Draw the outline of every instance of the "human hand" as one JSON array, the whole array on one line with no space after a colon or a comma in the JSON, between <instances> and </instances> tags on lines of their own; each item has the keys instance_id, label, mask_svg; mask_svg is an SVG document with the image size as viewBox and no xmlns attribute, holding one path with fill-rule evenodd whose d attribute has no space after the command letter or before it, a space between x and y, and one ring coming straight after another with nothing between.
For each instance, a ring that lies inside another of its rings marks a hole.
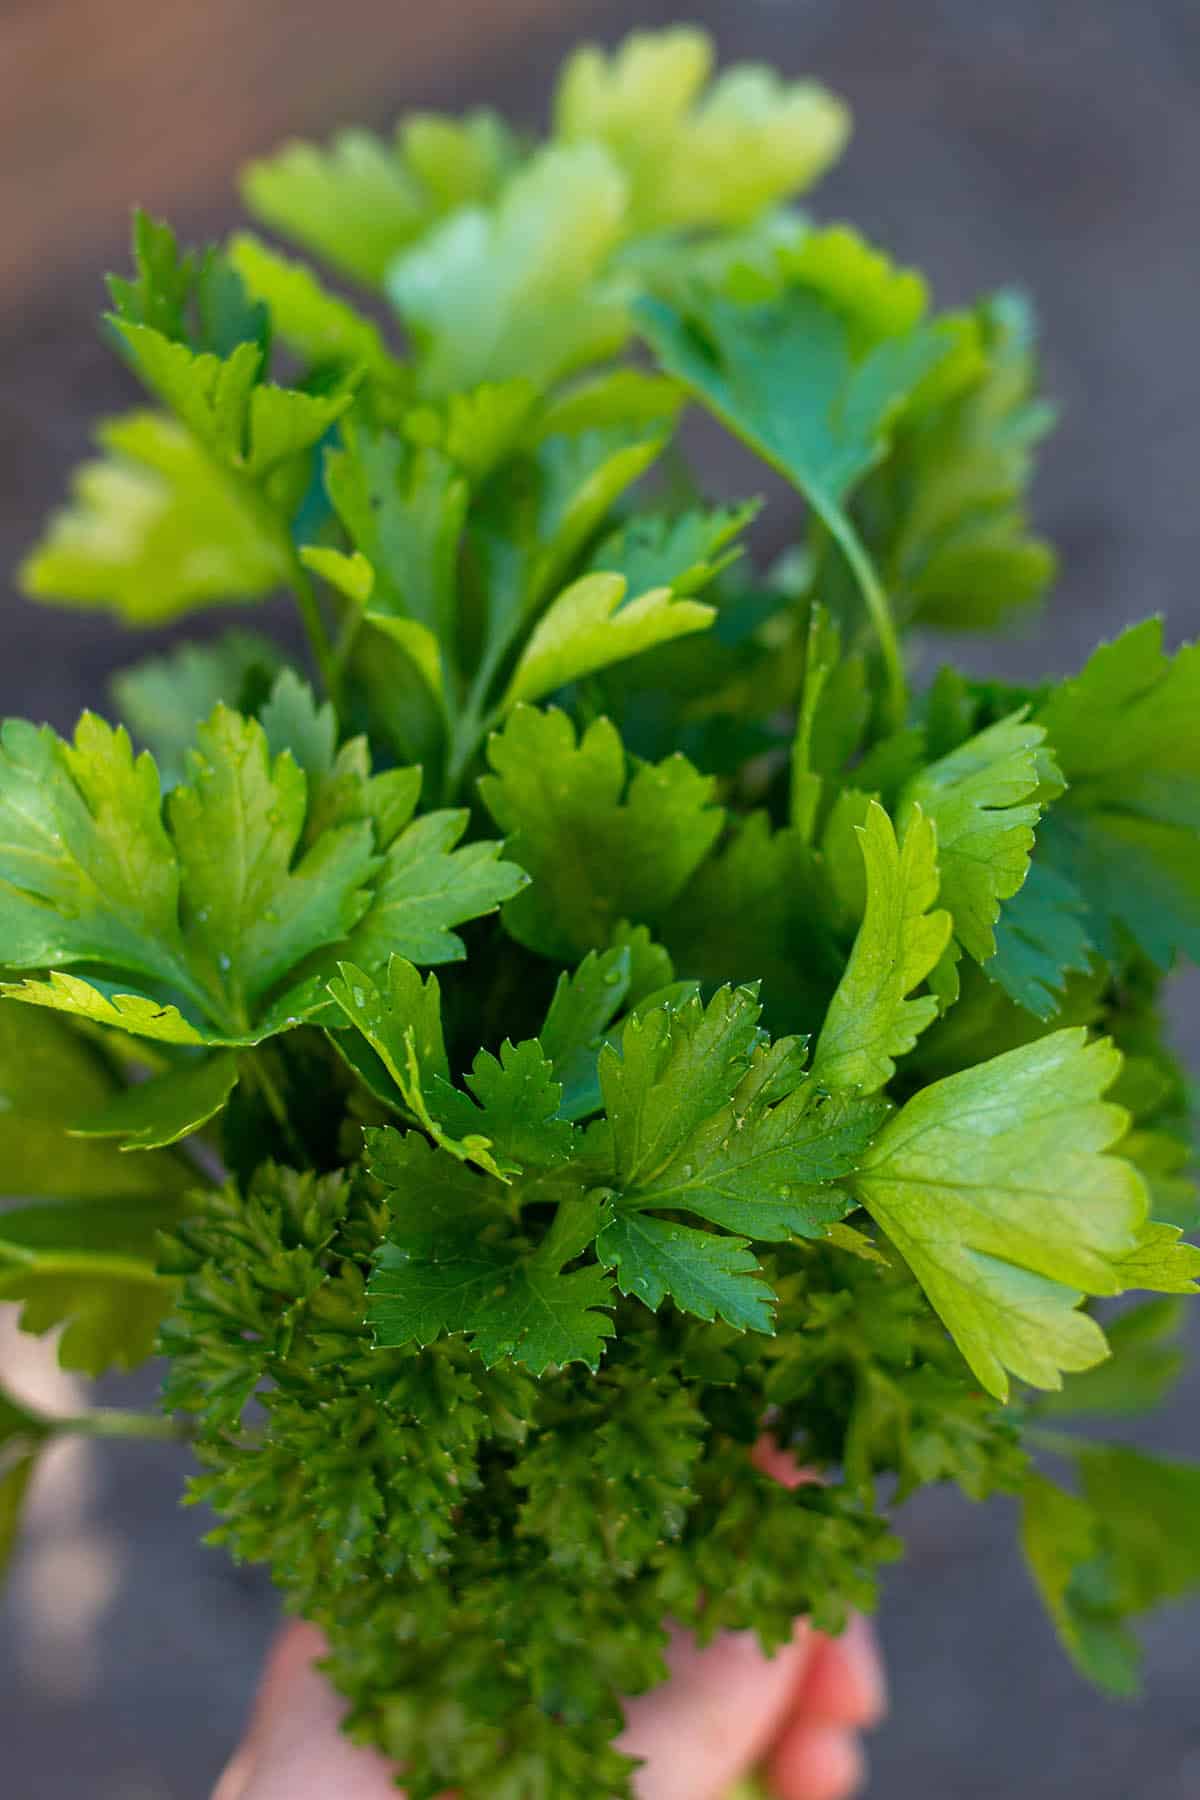
<instances>
[{"instance_id":1,"label":"human hand","mask_svg":"<svg viewBox=\"0 0 1200 1800\"><path fill-rule=\"evenodd\" d=\"M823 1638L801 1622L791 1643L768 1660L750 1634L728 1634L701 1651L685 1633L676 1635L669 1656L673 1675L665 1686L630 1703L621 1748L645 1760L633 1783L640 1800L727 1800L737 1779L764 1764L771 1793L781 1800L844 1800L859 1788L864 1768L858 1733L878 1721L884 1708L884 1680L867 1622L855 1618L840 1639ZM295 1623L282 1633L269 1660L247 1736L218 1784L212 1800L398 1800L392 1770L378 1755L354 1745L339 1731L342 1704L314 1663L325 1652L322 1637L311 1625Z\"/></svg>"}]
</instances>

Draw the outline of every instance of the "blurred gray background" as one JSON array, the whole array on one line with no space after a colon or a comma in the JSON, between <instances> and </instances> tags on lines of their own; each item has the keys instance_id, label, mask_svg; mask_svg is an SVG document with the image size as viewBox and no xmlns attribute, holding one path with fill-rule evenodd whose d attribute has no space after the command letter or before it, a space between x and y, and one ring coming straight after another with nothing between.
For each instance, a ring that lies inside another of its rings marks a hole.
<instances>
[{"instance_id":1,"label":"blurred gray background","mask_svg":"<svg viewBox=\"0 0 1200 1800\"><path fill-rule=\"evenodd\" d=\"M9 571L83 452L93 416L128 402L124 377L96 340L101 269L124 267L128 208L134 201L167 213L187 235L222 229L237 217L232 175L239 161L291 133L316 135L355 120L385 126L404 108L498 102L525 123L541 118L553 69L572 41L692 17L712 27L726 56L767 58L788 73L813 73L850 99L858 127L849 155L816 196L825 217L845 216L930 274L944 303L1017 279L1034 291L1044 324L1048 383L1064 412L1038 491L1038 515L1065 560L1052 612L1023 639L964 651L979 672L1065 672L1099 636L1161 609L1176 640L1200 627L1200 362L1195 341L1200 315L1200 7L1192 0L696 0L690 7L558 0L443 0L435 7L371 0L206 0L5 0L0 16L0 209L6 246L0 273L0 563ZM27 1546L0 1611L0 1791L22 1800L204 1800L240 1725L275 1614L269 1588L197 1544L199 1519L176 1509L187 1459L161 1447L69 1448L45 1474ZM909 1561L890 1579L882 1620L893 1684L893 1714L874 1744L871 1795L879 1800L1042 1800L1081 1793L1093 1800L1195 1800L1200 1794L1200 1608L1176 1609L1149 1629L1145 1700L1120 1708L1091 1695L1059 1655L1014 1550L1012 1510L933 1494L908 1510ZM119 636L105 618L32 609L13 597L5 609L0 708L68 724L84 701L102 705L106 675L158 641ZM1200 1455L1200 1375L1142 1433L1156 1447ZM9 1334L0 1339L0 1367L56 1404L73 1404L68 1383ZM1200 985L1181 982L1175 1018L1194 1067L1200 1059ZM109 1385L114 1399L147 1394L145 1380Z\"/></svg>"}]
</instances>

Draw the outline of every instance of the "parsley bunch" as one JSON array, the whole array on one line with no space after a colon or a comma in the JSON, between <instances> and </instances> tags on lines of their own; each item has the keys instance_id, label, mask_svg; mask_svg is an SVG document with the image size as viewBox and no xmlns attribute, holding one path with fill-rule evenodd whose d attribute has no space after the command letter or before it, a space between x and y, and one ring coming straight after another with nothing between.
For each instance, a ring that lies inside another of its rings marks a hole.
<instances>
[{"instance_id":1,"label":"parsley bunch","mask_svg":"<svg viewBox=\"0 0 1200 1800\"><path fill-rule=\"evenodd\" d=\"M934 1481L1017 1497L1031 1570L1076 1662L1119 1693L1137 1680L1129 1618L1200 1583L1200 1469L1065 1432L1060 1421L1151 1406L1178 1373L1180 1306L1199 1276L1187 1084L1162 1035L1161 988L1178 958L1200 959L1200 647L1166 655L1154 620L1101 647L1073 680L1020 691L944 666L921 693L909 685L913 638L1005 626L1037 605L1054 572L1023 498L1045 428L1027 307L1011 293L939 315L920 276L793 204L842 148L848 120L833 96L746 66L713 80L705 36L678 29L575 55L557 87L551 140L530 145L488 112L287 147L245 174L249 211L328 266L325 275L249 232L197 255L143 216L105 327L147 400L112 421L22 572L28 593L149 625L291 589L310 639L309 672L245 627L129 669L113 683L117 726L85 713L72 739L14 719L0 741L0 1296L89 1374L166 1353L165 1408L193 1440L219 1542L270 1567L290 1606L323 1626L353 1731L400 1762L413 1800L569 1800L630 1794L619 1700L662 1679L666 1620L783 1642L801 1611L829 1630L873 1599L897 1500ZM746 547L757 503L705 499L677 431L687 409L705 410L783 480L789 553L767 568ZM0 1548L7 1548L36 1457L58 1431L174 1431L175 1424L100 1411L61 1421L0 1399ZM765 1428L824 1479L788 1492L757 1471L749 1451Z\"/></svg>"}]
</instances>

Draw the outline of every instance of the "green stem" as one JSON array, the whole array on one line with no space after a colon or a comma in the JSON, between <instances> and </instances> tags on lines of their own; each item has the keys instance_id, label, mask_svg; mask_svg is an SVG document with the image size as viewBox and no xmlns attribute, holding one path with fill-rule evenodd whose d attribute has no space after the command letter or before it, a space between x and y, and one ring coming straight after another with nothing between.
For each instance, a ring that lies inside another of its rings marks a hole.
<instances>
[{"instance_id":1,"label":"green stem","mask_svg":"<svg viewBox=\"0 0 1200 1800\"><path fill-rule=\"evenodd\" d=\"M889 720L897 729L907 717L908 701L907 679L900 645L890 604L870 557L849 520L837 505L824 503L818 496L812 495L812 504L844 555L862 595L875 630L884 664Z\"/></svg>"},{"instance_id":2,"label":"green stem","mask_svg":"<svg viewBox=\"0 0 1200 1800\"><path fill-rule=\"evenodd\" d=\"M331 672L339 697L343 687L347 667L365 618L365 608L352 604L348 608L333 645L331 656Z\"/></svg>"},{"instance_id":3,"label":"green stem","mask_svg":"<svg viewBox=\"0 0 1200 1800\"><path fill-rule=\"evenodd\" d=\"M323 618L312 579L289 544L289 559L291 579L301 617L317 669L327 696L337 706L339 702L342 670L337 661Z\"/></svg>"},{"instance_id":4,"label":"green stem","mask_svg":"<svg viewBox=\"0 0 1200 1800\"><path fill-rule=\"evenodd\" d=\"M175 1421L160 1414L133 1412L118 1408L100 1407L78 1415L46 1420L52 1432L97 1438L165 1441L180 1441L187 1435Z\"/></svg>"},{"instance_id":5,"label":"green stem","mask_svg":"<svg viewBox=\"0 0 1200 1800\"><path fill-rule=\"evenodd\" d=\"M286 1103L269 1068L267 1056L260 1049L247 1052L246 1060L268 1108L279 1127L284 1140L292 1154L298 1157L302 1164L307 1164L308 1158L289 1118Z\"/></svg>"}]
</instances>

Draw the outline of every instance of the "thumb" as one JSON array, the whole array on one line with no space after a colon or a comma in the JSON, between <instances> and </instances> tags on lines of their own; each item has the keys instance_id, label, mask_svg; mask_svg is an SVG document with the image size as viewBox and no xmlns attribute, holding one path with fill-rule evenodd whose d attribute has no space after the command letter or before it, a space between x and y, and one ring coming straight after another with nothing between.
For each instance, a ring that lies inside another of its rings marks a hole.
<instances>
[{"instance_id":1,"label":"thumb","mask_svg":"<svg viewBox=\"0 0 1200 1800\"><path fill-rule=\"evenodd\" d=\"M399 1800L393 1770L378 1755L353 1744L338 1728L346 1708L316 1664L326 1651L320 1631L306 1623L294 1623L283 1632L271 1653L246 1736L218 1783L211 1800L357 1800Z\"/></svg>"}]
</instances>

